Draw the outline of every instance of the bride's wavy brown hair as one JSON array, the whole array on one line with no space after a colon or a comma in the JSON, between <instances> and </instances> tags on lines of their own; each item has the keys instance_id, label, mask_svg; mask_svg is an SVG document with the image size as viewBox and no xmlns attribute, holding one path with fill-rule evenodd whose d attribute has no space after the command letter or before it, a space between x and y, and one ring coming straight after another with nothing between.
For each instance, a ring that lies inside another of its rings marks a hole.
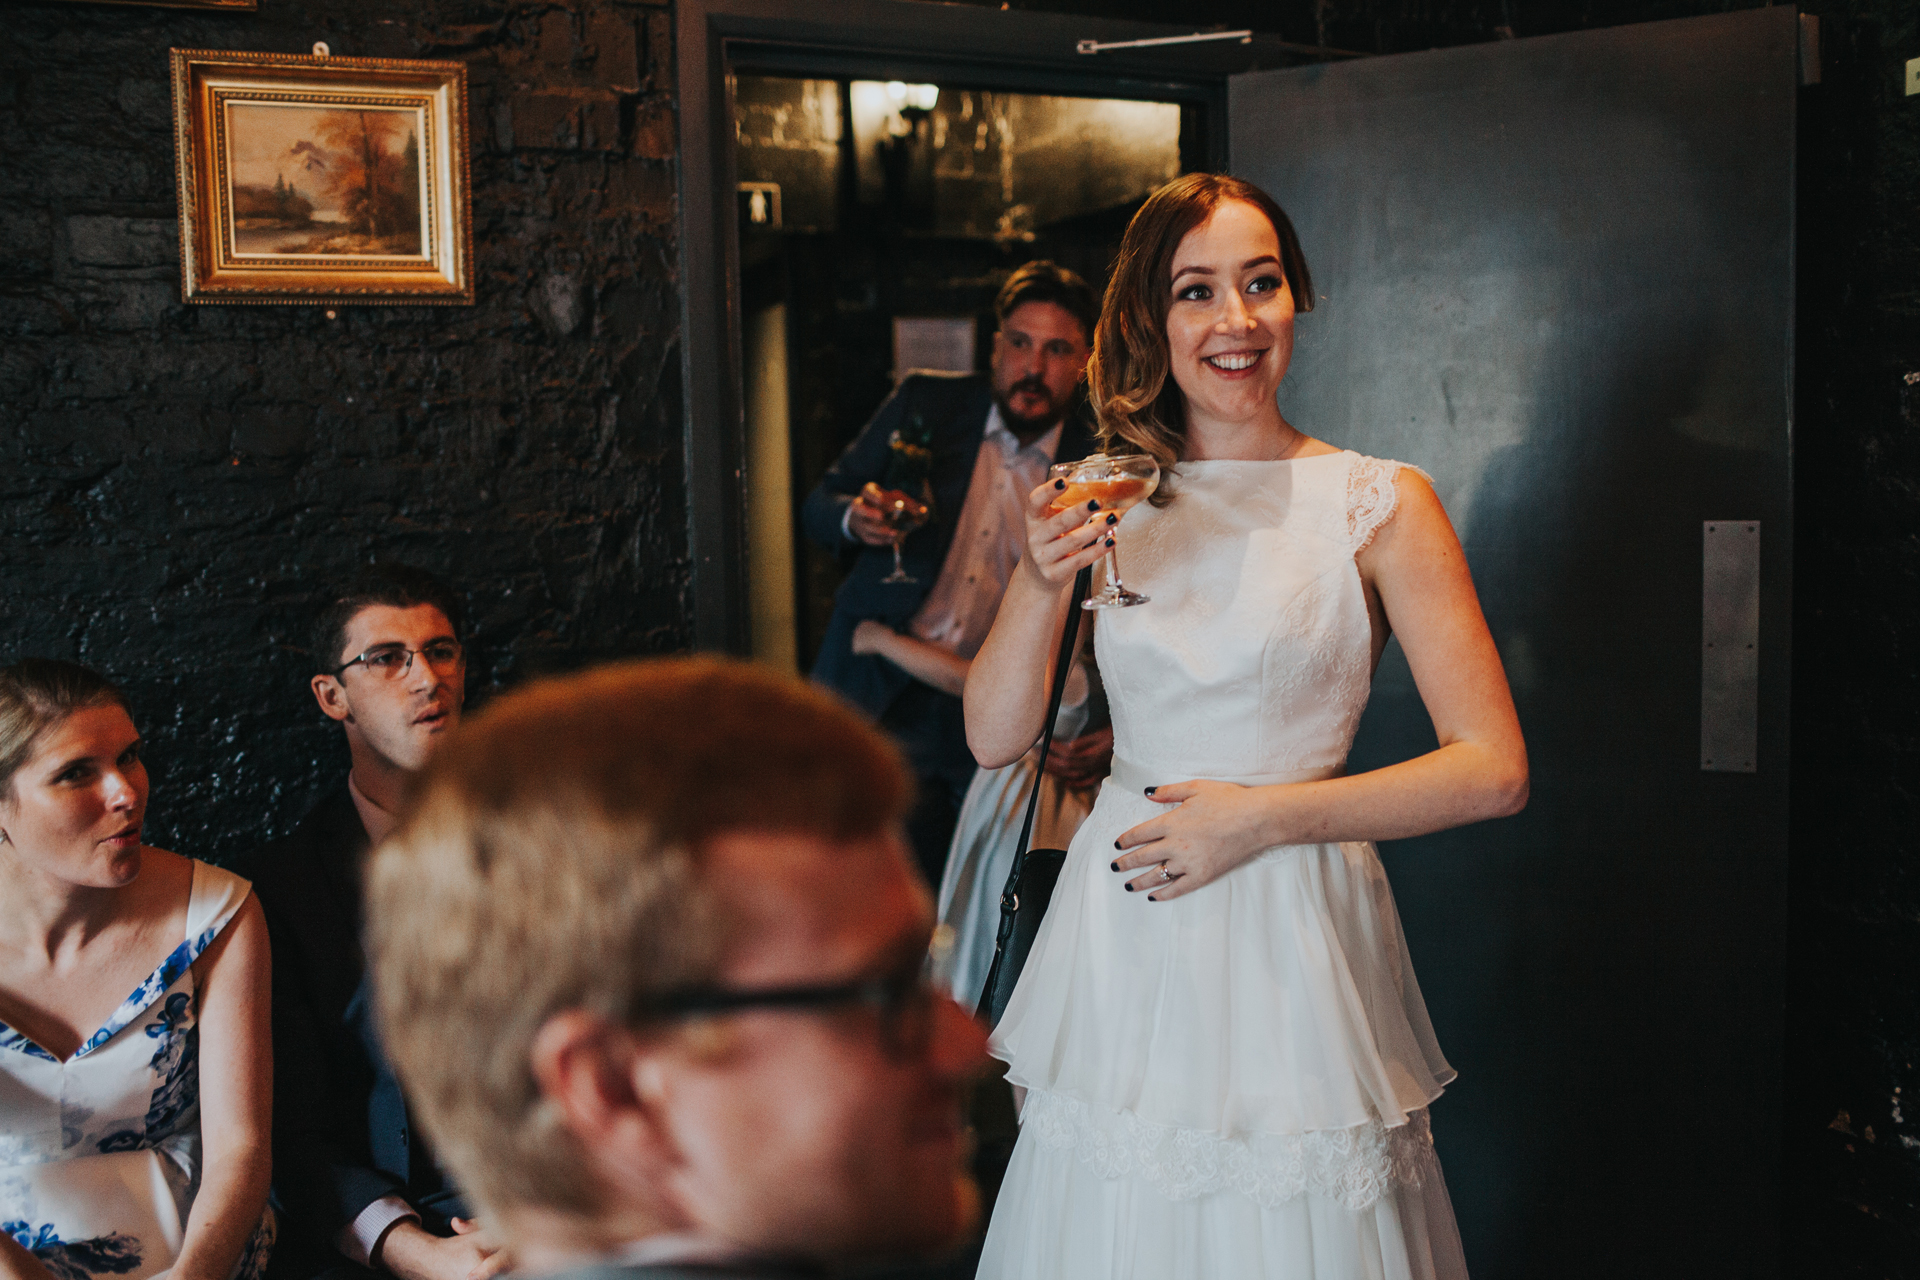
<instances>
[{"instance_id":1,"label":"bride's wavy brown hair","mask_svg":"<svg viewBox=\"0 0 1920 1280\"><path fill-rule=\"evenodd\" d=\"M1101 448L1110 451L1116 441L1155 458L1164 477L1151 502L1162 507L1173 498L1166 479L1183 454L1187 427L1183 394L1171 376L1166 323L1171 301L1172 259L1181 241L1225 202L1240 201L1258 208L1272 224L1279 243L1282 272L1298 312L1312 311L1314 296L1307 264L1291 222L1277 203L1256 185L1224 174L1189 173L1151 194L1128 226L1109 282L1087 370L1092 405L1098 417Z\"/></svg>"}]
</instances>

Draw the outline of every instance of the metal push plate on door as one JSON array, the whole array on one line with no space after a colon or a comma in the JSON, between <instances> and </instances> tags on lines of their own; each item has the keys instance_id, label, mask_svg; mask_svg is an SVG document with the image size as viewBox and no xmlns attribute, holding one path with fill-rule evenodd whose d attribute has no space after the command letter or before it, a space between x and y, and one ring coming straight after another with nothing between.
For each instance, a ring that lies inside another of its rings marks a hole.
<instances>
[{"instance_id":1,"label":"metal push plate on door","mask_svg":"<svg viewBox=\"0 0 1920 1280\"><path fill-rule=\"evenodd\" d=\"M1719 772L1756 772L1758 703L1758 656L1760 552L1760 521L1703 521L1703 612L1701 706L1701 769Z\"/></svg>"}]
</instances>

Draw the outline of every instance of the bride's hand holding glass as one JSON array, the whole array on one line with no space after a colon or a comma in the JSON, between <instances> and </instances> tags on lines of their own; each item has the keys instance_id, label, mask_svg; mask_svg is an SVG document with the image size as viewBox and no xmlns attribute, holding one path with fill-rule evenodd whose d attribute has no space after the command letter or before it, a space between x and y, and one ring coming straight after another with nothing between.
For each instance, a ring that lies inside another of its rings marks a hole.
<instances>
[{"instance_id":1,"label":"bride's hand holding glass","mask_svg":"<svg viewBox=\"0 0 1920 1280\"><path fill-rule=\"evenodd\" d=\"M1159 468L1155 459L1145 454L1110 455L1099 452L1079 460L1056 464L1048 473L1058 493L1052 505L1061 509L1074 509L1084 502L1092 502L1109 513L1111 530L1104 544L1107 548L1106 588L1084 600L1082 607L1090 610L1147 604L1150 597L1128 590L1121 581L1116 546L1118 517L1153 494L1159 482Z\"/></svg>"},{"instance_id":2,"label":"bride's hand holding glass","mask_svg":"<svg viewBox=\"0 0 1920 1280\"><path fill-rule=\"evenodd\" d=\"M1052 479L1030 491L1026 513L1027 551L1019 571L1035 575L1046 586L1056 590L1070 585L1078 571L1098 562L1114 546L1113 529L1120 517L1115 512L1103 512L1096 498L1064 510L1054 511L1053 504L1067 486L1063 480Z\"/></svg>"}]
</instances>

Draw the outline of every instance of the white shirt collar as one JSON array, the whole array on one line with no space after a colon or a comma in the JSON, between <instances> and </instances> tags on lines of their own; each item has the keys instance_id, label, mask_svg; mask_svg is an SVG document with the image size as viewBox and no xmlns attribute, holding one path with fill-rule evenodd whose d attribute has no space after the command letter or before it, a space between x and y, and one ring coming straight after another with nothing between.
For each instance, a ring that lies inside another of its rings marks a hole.
<instances>
[{"instance_id":1,"label":"white shirt collar","mask_svg":"<svg viewBox=\"0 0 1920 1280\"><path fill-rule=\"evenodd\" d=\"M1010 462L1022 452L1031 451L1042 454L1050 465L1055 456L1064 425L1064 417L1045 433L1030 444L1022 445L1019 439L1006 424L997 401L991 405L984 429L983 441L991 440L999 446L1005 459Z\"/></svg>"},{"instance_id":2,"label":"white shirt collar","mask_svg":"<svg viewBox=\"0 0 1920 1280\"><path fill-rule=\"evenodd\" d=\"M358 787L350 771L348 779L348 788L357 812L368 835L370 846L379 846L396 825L396 817L366 796Z\"/></svg>"}]
</instances>

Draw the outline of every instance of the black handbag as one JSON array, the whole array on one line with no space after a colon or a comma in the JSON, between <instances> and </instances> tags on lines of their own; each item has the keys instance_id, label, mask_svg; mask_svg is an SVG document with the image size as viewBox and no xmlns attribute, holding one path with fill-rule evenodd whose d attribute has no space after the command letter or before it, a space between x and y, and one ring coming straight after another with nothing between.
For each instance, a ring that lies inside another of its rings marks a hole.
<instances>
[{"instance_id":1,"label":"black handbag","mask_svg":"<svg viewBox=\"0 0 1920 1280\"><path fill-rule=\"evenodd\" d=\"M1074 655L1083 602L1090 591L1091 567L1081 570L1076 577L1063 630L1039 748L1040 766L1036 772L1012 868L1000 900L1001 916L997 932L995 954L975 1013L990 1026L996 1025L1004 1013L1040 927L1067 853L1057 849L1029 849L1046 755L1053 739L1054 725Z\"/></svg>"}]
</instances>

